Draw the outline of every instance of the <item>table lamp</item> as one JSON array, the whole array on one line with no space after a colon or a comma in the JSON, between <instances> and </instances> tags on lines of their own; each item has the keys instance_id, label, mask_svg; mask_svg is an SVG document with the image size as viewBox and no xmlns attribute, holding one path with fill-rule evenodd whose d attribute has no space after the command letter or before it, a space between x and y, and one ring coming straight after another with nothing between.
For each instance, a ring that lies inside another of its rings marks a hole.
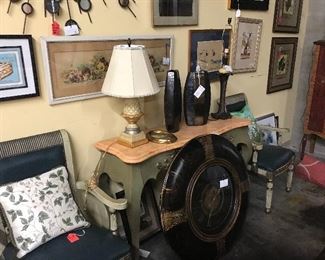
<instances>
[{"instance_id":1,"label":"table lamp","mask_svg":"<svg viewBox=\"0 0 325 260\"><path fill-rule=\"evenodd\" d=\"M159 86L147 53L143 45L131 45L131 41L128 41L128 45L118 45L114 46L107 73L101 90L104 94L115 97L125 99L125 104L122 115L128 123L124 130L118 139L118 143L130 147L135 147L148 142L144 132L140 128L137 123L143 114L139 102L139 98L156 94L160 91Z\"/></svg>"}]
</instances>

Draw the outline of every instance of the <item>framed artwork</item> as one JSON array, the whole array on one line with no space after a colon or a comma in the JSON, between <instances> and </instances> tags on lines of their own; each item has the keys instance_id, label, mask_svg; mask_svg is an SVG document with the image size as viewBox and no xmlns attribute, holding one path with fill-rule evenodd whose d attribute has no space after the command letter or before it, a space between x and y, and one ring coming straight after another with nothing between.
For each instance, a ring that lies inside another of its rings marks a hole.
<instances>
[{"instance_id":1,"label":"framed artwork","mask_svg":"<svg viewBox=\"0 0 325 260\"><path fill-rule=\"evenodd\" d=\"M153 0L153 22L154 26L167 26L188 25L198 25L198 0Z\"/></svg>"},{"instance_id":2,"label":"framed artwork","mask_svg":"<svg viewBox=\"0 0 325 260\"><path fill-rule=\"evenodd\" d=\"M210 80L214 80L218 78L218 71L222 66L224 62L229 63L224 58L224 49L229 49L230 45L230 30L219 29L212 29L208 30L190 30L189 33L190 42L189 57L189 71L196 71L196 66L199 65L201 69L208 71Z\"/></svg>"},{"instance_id":3,"label":"framed artwork","mask_svg":"<svg viewBox=\"0 0 325 260\"><path fill-rule=\"evenodd\" d=\"M266 144L277 145L278 143L278 139L277 132L275 131L263 129L261 130L262 138L262 142ZM256 118L256 121L257 125L260 125L273 127L277 127L277 123L276 118L274 113L272 113Z\"/></svg>"},{"instance_id":4,"label":"framed artwork","mask_svg":"<svg viewBox=\"0 0 325 260\"><path fill-rule=\"evenodd\" d=\"M233 44L231 50L231 65L234 73L247 72L253 72L257 70L257 66L258 60L260 43L261 39L262 27L263 21L260 19L255 19L240 17L236 19L236 26L234 36Z\"/></svg>"},{"instance_id":5,"label":"framed artwork","mask_svg":"<svg viewBox=\"0 0 325 260\"><path fill-rule=\"evenodd\" d=\"M39 96L39 92L37 75L33 49L33 41L31 35L0 35L0 101L10 100L30 97Z\"/></svg>"},{"instance_id":6,"label":"framed artwork","mask_svg":"<svg viewBox=\"0 0 325 260\"><path fill-rule=\"evenodd\" d=\"M302 7L303 0L276 0L274 16L273 25L273 32L299 33L299 30L301 17Z\"/></svg>"},{"instance_id":7,"label":"framed artwork","mask_svg":"<svg viewBox=\"0 0 325 260\"><path fill-rule=\"evenodd\" d=\"M268 79L267 88L267 94L291 88L292 84L295 62L298 38L294 37L288 37L290 38L282 37L273 37L272 40L270 59Z\"/></svg>"},{"instance_id":8,"label":"framed artwork","mask_svg":"<svg viewBox=\"0 0 325 260\"><path fill-rule=\"evenodd\" d=\"M264 11L268 10L269 4L269 0L228 0L228 9L232 9L251 10L259 10Z\"/></svg>"},{"instance_id":9,"label":"framed artwork","mask_svg":"<svg viewBox=\"0 0 325 260\"><path fill-rule=\"evenodd\" d=\"M172 54L173 42L171 36L142 36L92 37L82 36L66 37L51 37L41 38L41 42L49 99L50 105L104 96L101 92L102 85L108 68L114 45L127 44L127 39L131 38L133 44L139 44L145 46L158 81L160 86L164 85L167 71L172 68Z\"/></svg>"},{"instance_id":10,"label":"framed artwork","mask_svg":"<svg viewBox=\"0 0 325 260\"><path fill-rule=\"evenodd\" d=\"M145 186L142 192L140 208L140 241L142 241L148 238L154 234L161 230L160 222L158 213L158 209L154 196L153 191L150 185L145 185Z\"/></svg>"}]
</instances>

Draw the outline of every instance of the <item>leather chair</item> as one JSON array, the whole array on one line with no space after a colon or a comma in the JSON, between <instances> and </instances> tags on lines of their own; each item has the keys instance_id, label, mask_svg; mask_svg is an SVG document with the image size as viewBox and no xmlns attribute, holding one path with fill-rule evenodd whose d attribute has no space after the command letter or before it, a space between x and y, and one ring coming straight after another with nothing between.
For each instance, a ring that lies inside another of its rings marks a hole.
<instances>
[{"instance_id":1,"label":"leather chair","mask_svg":"<svg viewBox=\"0 0 325 260\"><path fill-rule=\"evenodd\" d=\"M287 173L286 191L288 192L291 190L295 161L295 153L291 150L282 146L276 145L271 145L258 142L252 136L253 152L251 161L248 166L248 170L266 178L266 198L265 209L266 213L270 213L272 203L274 179L281 174ZM238 94L226 97L226 105L227 111L231 113L234 116L238 116L251 119L254 123L254 118L249 108L246 96L243 92ZM278 133L288 132L290 129L282 128L277 128L253 124L251 128L255 133L259 133L264 130L270 130L280 132Z\"/></svg>"},{"instance_id":2,"label":"leather chair","mask_svg":"<svg viewBox=\"0 0 325 260\"><path fill-rule=\"evenodd\" d=\"M94 259L98 260L119 259L130 259L130 247L128 242L113 234L117 230L115 210L124 210L127 205L126 199L114 199L110 197L96 186L96 182L89 189L87 183L83 182L76 183L71 148L68 133L64 130L46 133L0 143L0 185L2 186L17 182L27 178L32 178L59 166L65 166L68 173L68 179L72 194L81 211L84 209L82 204L84 196L78 198L77 186L88 190L88 204L95 204L99 207L103 205L109 212L110 219L107 219L110 230L91 224L90 227L86 227L81 230L71 231L77 233L84 232L77 242L71 243L67 240L67 233L62 234L52 239L41 245L21 258L25 260L43 260L72 259L85 260ZM16 256L17 250L9 240L8 237L7 228L1 228L0 235L3 252L1 258L7 260L17 259ZM88 211L85 211L83 215L88 219ZM6 226L5 220L0 226ZM17 198L18 194L13 194ZM4 212L2 207L2 217Z\"/></svg>"}]
</instances>

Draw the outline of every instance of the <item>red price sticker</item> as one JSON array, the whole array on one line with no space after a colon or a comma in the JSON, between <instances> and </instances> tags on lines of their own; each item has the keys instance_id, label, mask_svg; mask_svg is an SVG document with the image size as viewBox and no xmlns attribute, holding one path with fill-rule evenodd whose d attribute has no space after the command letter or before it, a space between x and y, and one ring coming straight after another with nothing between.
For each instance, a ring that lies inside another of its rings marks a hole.
<instances>
[{"instance_id":1,"label":"red price sticker","mask_svg":"<svg viewBox=\"0 0 325 260\"><path fill-rule=\"evenodd\" d=\"M70 233L67 235L67 239L68 239L70 243L73 243L79 240L79 237L74 233Z\"/></svg>"}]
</instances>

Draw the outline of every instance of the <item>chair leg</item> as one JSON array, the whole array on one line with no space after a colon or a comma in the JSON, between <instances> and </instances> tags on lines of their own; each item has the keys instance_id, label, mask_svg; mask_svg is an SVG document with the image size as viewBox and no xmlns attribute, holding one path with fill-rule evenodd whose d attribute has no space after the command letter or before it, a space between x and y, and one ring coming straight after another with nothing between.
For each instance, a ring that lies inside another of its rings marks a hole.
<instances>
[{"instance_id":1,"label":"chair leg","mask_svg":"<svg viewBox=\"0 0 325 260\"><path fill-rule=\"evenodd\" d=\"M294 166L292 163L289 167L287 179L286 190L288 192L292 191L291 190L292 186L293 172Z\"/></svg>"},{"instance_id":2,"label":"chair leg","mask_svg":"<svg viewBox=\"0 0 325 260\"><path fill-rule=\"evenodd\" d=\"M270 213L271 211L272 198L273 190L273 179L271 178L269 178L267 182L266 198L265 211L266 213Z\"/></svg>"}]
</instances>

